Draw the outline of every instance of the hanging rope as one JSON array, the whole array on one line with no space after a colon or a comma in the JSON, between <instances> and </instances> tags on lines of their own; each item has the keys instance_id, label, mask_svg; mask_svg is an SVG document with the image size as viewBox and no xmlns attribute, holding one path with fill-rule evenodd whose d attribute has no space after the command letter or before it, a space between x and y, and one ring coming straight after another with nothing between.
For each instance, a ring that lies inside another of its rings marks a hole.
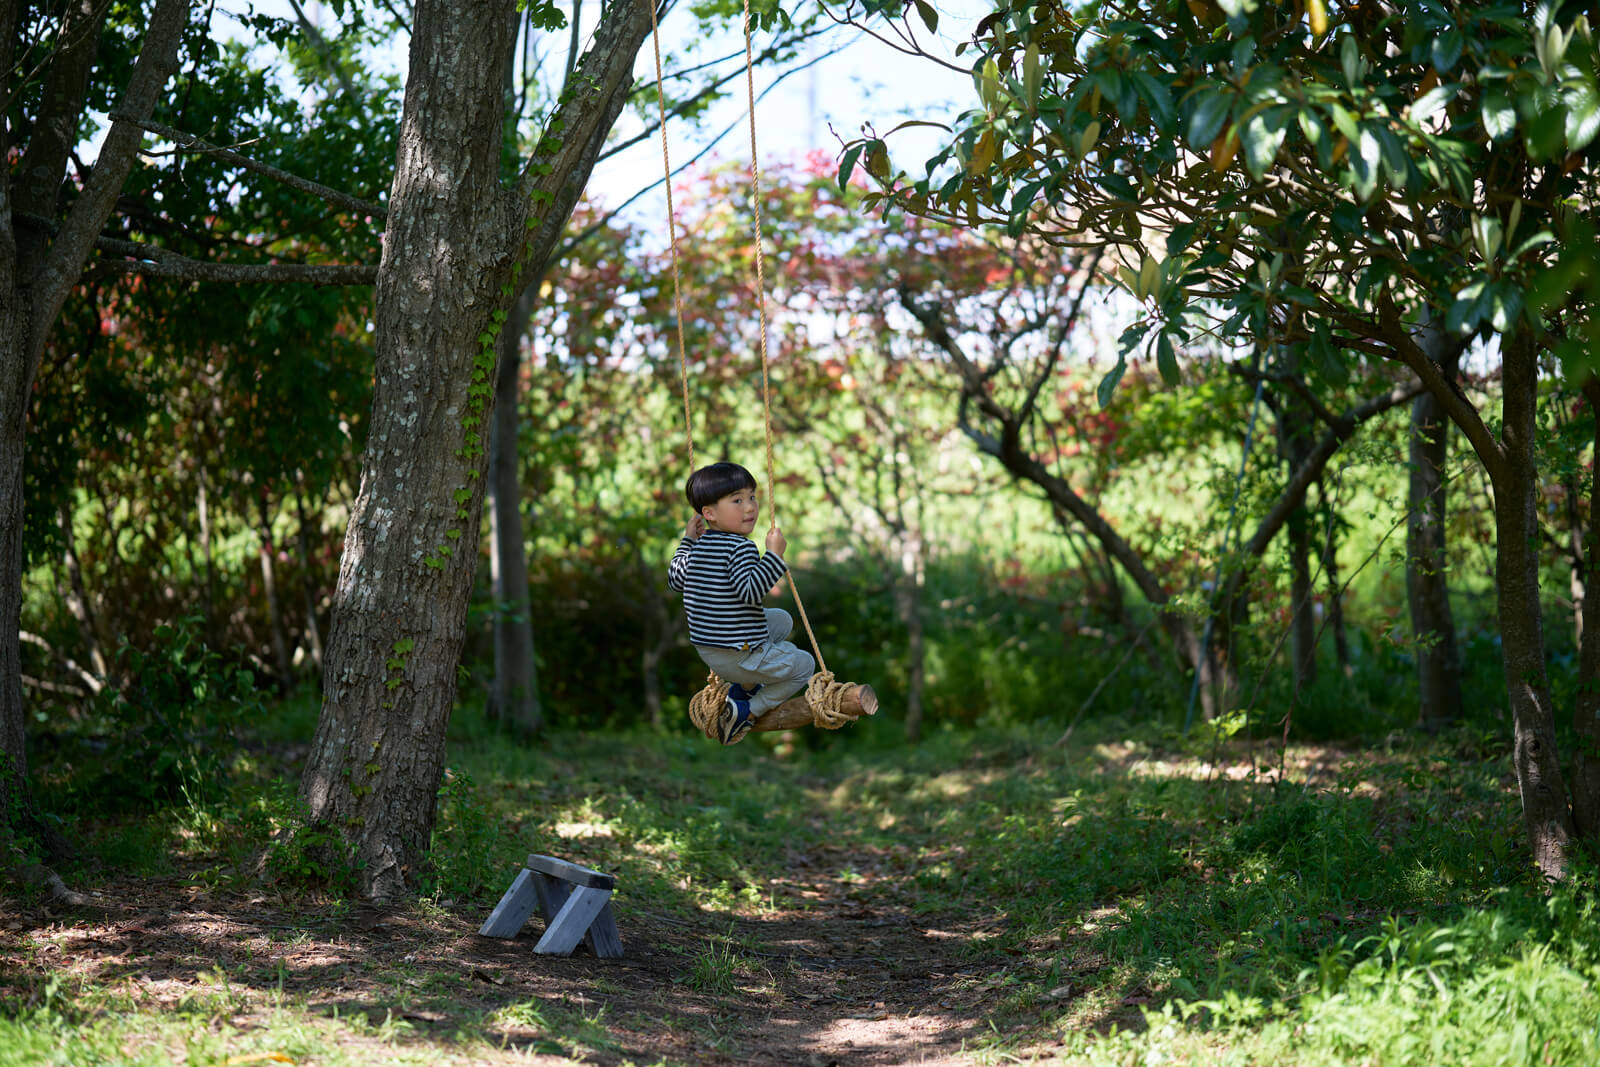
<instances>
[{"instance_id":1,"label":"hanging rope","mask_svg":"<svg viewBox=\"0 0 1600 1067\"><path fill-rule=\"evenodd\" d=\"M770 530L778 529L777 497L773 441L763 238L762 193L758 159L750 1L743 0L743 17L755 254L767 481L769 486ZM658 19L654 0L643 0L650 5L670 244L680 379L685 415L685 430L690 470L694 469L691 406L689 392L676 221L673 203ZM836 730L854 719L842 710L843 699L850 686L836 681L826 666L791 570L785 570L790 589L819 668L806 687L806 700L816 726ZM716 725L728 694L729 684L711 672L705 687L691 698L689 712L692 721L708 738L716 739Z\"/></svg>"},{"instance_id":2,"label":"hanging rope","mask_svg":"<svg viewBox=\"0 0 1600 1067\"><path fill-rule=\"evenodd\" d=\"M659 126L661 134L665 189L670 242L676 336L684 410L684 420L688 465L691 471L695 470L691 414L683 323L683 315L676 220L673 202L670 158L669 154L658 19L655 0L643 0L650 8L654 57L657 76Z\"/></svg>"}]
</instances>

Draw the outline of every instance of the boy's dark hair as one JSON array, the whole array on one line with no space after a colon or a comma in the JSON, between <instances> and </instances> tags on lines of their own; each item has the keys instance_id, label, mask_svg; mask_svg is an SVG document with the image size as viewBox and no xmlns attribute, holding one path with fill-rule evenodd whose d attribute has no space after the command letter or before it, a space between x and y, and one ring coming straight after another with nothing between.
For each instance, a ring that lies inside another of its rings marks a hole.
<instances>
[{"instance_id":1,"label":"boy's dark hair","mask_svg":"<svg viewBox=\"0 0 1600 1067\"><path fill-rule=\"evenodd\" d=\"M697 469L689 476L686 486L687 499L697 514L704 507L714 505L722 498L742 489L755 490L757 486L756 480L747 469L736 463L721 461Z\"/></svg>"}]
</instances>

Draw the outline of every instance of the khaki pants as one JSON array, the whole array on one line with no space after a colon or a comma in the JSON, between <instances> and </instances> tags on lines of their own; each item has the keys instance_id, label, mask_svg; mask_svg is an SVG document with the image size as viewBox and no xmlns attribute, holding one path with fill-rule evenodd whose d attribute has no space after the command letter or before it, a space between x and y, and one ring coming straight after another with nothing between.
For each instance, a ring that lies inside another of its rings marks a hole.
<instances>
[{"instance_id":1,"label":"khaki pants","mask_svg":"<svg viewBox=\"0 0 1600 1067\"><path fill-rule=\"evenodd\" d=\"M724 680L738 683L746 688L761 685L761 691L750 700L752 716L758 717L767 710L780 704L805 687L815 669L815 661L811 654L798 648L786 639L792 631L794 621L787 611L775 608L764 608L769 635L767 642L750 650L695 646L703 661Z\"/></svg>"}]
</instances>

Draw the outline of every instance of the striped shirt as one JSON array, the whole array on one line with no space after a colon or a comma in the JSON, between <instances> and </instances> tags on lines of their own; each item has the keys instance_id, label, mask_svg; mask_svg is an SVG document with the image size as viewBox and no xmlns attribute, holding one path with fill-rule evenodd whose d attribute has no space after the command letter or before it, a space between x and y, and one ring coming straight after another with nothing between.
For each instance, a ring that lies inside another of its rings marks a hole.
<instances>
[{"instance_id":1,"label":"striped shirt","mask_svg":"<svg viewBox=\"0 0 1600 1067\"><path fill-rule=\"evenodd\" d=\"M740 534L708 529L698 541L684 537L668 567L668 587L682 593L692 644L720 648L753 648L765 643L769 637L761 600L787 570L785 562L774 552L762 556L751 541Z\"/></svg>"}]
</instances>

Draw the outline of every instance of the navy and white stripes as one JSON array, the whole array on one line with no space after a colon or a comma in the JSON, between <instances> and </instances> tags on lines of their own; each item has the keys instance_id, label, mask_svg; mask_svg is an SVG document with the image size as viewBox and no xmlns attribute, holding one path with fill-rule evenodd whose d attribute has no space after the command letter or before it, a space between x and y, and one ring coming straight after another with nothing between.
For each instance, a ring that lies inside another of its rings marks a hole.
<instances>
[{"instance_id":1,"label":"navy and white stripes","mask_svg":"<svg viewBox=\"0 0 1600 1067\"><path fill-rule=\"evenodd\" d=\"M668 587L683 593L692 644L723 648L754 648L769 639L761 601L787 570L785 562L775 553L760 554L753 542L743 535L708 529L698 541L684 537L668 567Z\"/></svg>"}]
</instances>

